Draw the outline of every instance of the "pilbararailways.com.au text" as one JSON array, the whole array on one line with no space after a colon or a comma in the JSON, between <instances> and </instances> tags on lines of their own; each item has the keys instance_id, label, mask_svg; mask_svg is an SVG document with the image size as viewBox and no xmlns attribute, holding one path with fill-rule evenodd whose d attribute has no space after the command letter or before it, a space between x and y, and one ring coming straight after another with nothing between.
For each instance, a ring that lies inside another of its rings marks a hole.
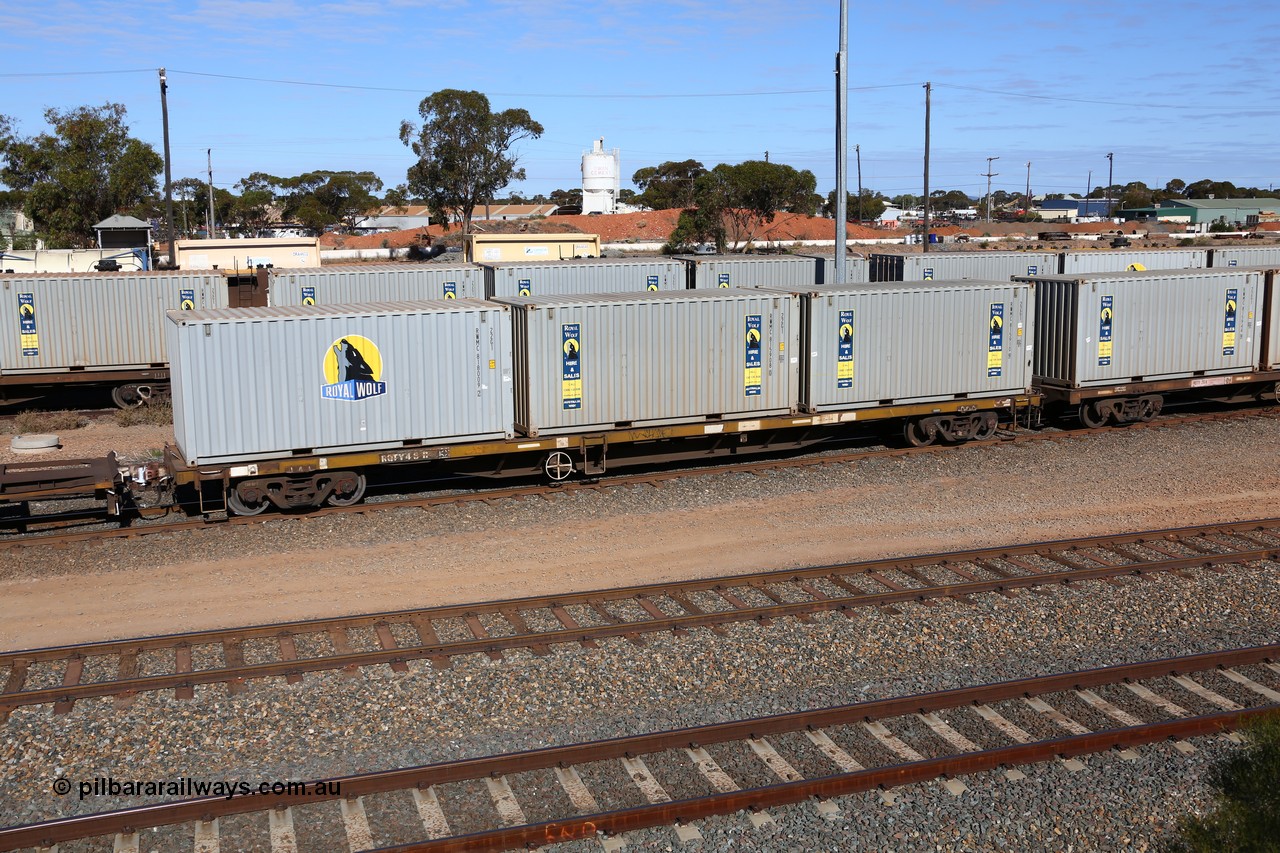
<instances>
[{"instance_id":1,"label":"pilbararailways.com.au text","mask_svg":"<svg viewBox=\"0 0 1280 853\"><path fill-rule=\"evenodd\" d=\"M113 777L97 777L91 780L84 780L74 784L81 801L90 797L115 797L128 796L190 798L214 796L229 799L239 796L271 795L282 796L341 796L340 782L265 781L257 783L234 780L206 780L183 777L166 780L117 779ZM62 795L70 793L74 785L68 779L60 778L53 783L53 792Z\"/></svg>"}]
</instances>

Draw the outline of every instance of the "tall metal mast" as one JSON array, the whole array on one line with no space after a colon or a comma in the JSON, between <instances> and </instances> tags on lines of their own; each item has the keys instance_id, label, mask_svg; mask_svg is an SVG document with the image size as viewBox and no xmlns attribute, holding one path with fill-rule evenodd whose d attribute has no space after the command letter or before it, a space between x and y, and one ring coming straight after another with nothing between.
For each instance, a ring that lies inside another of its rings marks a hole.
<instances>
[{"instance_id":1,"label":"tall metal mast","mask_svg":"<svg viewBox=\"0 0 1280 853\"><path fill-rule=\"evenodd\" d=\"M835 202L835 244L834 249L836 283L847 283L846 261L847 245L847 77L847 0L840 0L839 45L836 61L836 177Z\"/></svg>"}]
</instances>

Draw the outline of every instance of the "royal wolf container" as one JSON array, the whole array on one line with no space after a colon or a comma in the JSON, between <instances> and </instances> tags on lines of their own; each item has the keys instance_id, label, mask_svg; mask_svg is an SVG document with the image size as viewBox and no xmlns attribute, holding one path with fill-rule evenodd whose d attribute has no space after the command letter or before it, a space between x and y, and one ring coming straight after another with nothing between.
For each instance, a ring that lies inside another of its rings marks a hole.
<instances>
[{"instance_id":1,"label":"royal wolf container","mask_svg":"<svg viewBox=\"0 0 1280 853\"><path fill-rule=\"evenodd\" d=\"M876 282L978 279L990 281L1007 281L1013 276L1032 276L1054 274L1059 272L1059 257L1057 252L1001 252L973 251L918 254L873 254L869 256L871 282Z\"/></svg>"},{"instance_id":2,"label":"royal wolf container","mask_svg":"<svg viewBox=\"0 0 1280 853\"><path fill-rule=\"evenodd\" d=\"M0 276L0 375L135 369L164 366L167 362L165 311L226 307L228 298L227 278L216 272L135 272L127 273L18 274Z\"/></svg>"},{"instance_id":3,"label":"royal wolf container","mask_svg":"<svg viewBox=\"0 0 1280 853\"><path fill-rule=\"evenodd\" d=\"M965 280L922 283L883 283L859 286L827 285L800 291L802 329L802 410L812 412L1026 393L1032 383L1031 362L1033 285L1025 283Z\"/></svg>"},{"instance_id":4,"label":"royal wolf container","mask_svg":"<svg viewBox=\"0 0 1280 853\"><path fill-rule=\"evenodd\" d=\"M635 293L686 289L686 268L682 262L669 258L584 258L560 261L483 264L486 298L626 292Z\"/></svg>"},{"instance_id":5,"label":"royal wolf container","mask_svg":"<svg viewBox=\"0 0 1280 853\"><path fill-rule=\"evenodd\" d=\"M485 297L483 271L479 266L471 264L445 265L429 263L405 263L334 266L300 269L273 270L269 290L269 301L272 306L292 306L318 304L348 304L370 302L392 302Z\"/></svg>"},{"instance_id":6,"label":"royal wolf container","mask_svg":"<svg viewBox=\"0 0 1280 853\"><path fill-rule=\"evenodd\" d=\"M487 301L463 299L352 305L246 308L168 313L168 336L171 353L175 439L183 459L191 465L469 441L507 438L512 436L512 360L509 308Z\"/></svg>"},{"instance_id":7,"label":"royal wolf container","mask_svg":"<svg viewBox=\"0 0 1280 853\"><path fill-rule=\"evenodd\" d=\"M1261 246L1257 247L1236 247L1216 248L1210 249L1212 268L1258 266L1280 267L1280 246Z\"/></svg>"},{"instance_id":8,"label":"royal wolf container","mask_svg":"<svg viewBox=\"0 0 1280 853\"><path fill-rule=\"evenodd\" d=\"M1203 269L1209 267L1208 251L1204 249L1162 249L1140 250L1112 249L1095 249L1063 252L1060 273L1066 275L1128 271L1136 265L1145 270L1164 270Z\"/></svg>"},{"instance_id":9,"label":"royal wolf container","mask_svg":"<svg viewBox=\"0 0 1280 853\"><path fill-rule=\"evenodd\" d=\"M674 257L686 265L689 289L717 289L755 287L803 287L819 283L827 274L825 265L821 258L805 255L678 255Z\"/></svg>"},{"instance_id":10,"label":"royal wolf container","mask_svg":"<svg viewBox=\"0 0 1280 853\"><path fill-rule=\"evenodd\" d=\"M512 307L516 365L516 429L530 436L562 434L617 427L676 424L745 416L784 415L796 411L799 388L799 300L787 294L733 289L660 294L518 297L501 300Z\"/></svg>"},{"instance_id":11,"label":"royal wolf container","mask_svg":"<svg viewBox=\"0 0 1280 853\"><path fill-rule=\"evenodd\" d=\"M1033 368L1037 383L1072 388L1138 381L1250 372L1258 365L1263 299L1262 273L1252 270L1192 270L1184 271L1142 271L1028 278L1036 284L1035 341Z\"/></svg>"}]
</instances>

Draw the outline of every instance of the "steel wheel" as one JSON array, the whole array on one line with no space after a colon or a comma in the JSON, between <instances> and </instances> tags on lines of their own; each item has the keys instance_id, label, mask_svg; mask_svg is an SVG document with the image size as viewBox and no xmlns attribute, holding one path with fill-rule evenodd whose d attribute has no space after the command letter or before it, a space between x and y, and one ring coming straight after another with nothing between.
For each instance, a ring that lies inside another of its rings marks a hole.
<instances>
[{"instance_id":1,"label":"steel wheel","mask_svg":"<svg viewBox=\"0 0 1280 853\"><path fill-rule=\"evenodd\" d=\"M241 495L238 487L233 487L227 492L226 499L227 508L230 514L238 516L252 517L263 513L271 503L264 494L257 503L248 503Z\"/></svg>"},{"instance_id":2,"label":"steel wheel","mask_svg":"<svg viewBox=\"0 0 1280 853\"><path fill-rule=\"evenodd\" d=\"M988 440L994 437L998 429L998 417L993 413L985 413L979 416L979 422L974 434L974 440L983 441Z\"/></svg>"},{"instance_id":3,"label":"steel wheel","mask_svg":"<svg viewBox=\"0 0 1280 853\"><path fill-rule=\"evenodd\" d=\"M546 458L544 465L544 472L552 482L562 482L568 479L574 472L575 468L571 457L563 451L555 451Z\"/></svg>"},{"instance_id":4,"label":"steel wheel","mask_svg":"<svg viewBox=\"0 0 1280 853\"><path fill-rule=\"evenodd\" d=\"M1110 412L1101 410L1096 402L1081 402L1078 412L1079 418L1083 425L1089 428L1098 428L1106 425L1109 419Z\"/></svg>"},{"instance_id":5,"label":"steel wheel","mask_svg":"<svg viewBox=\"0 0 1280 853\"><path fill-rule=\"evenodd\" d=\"M121 409L139 408L146 403L147 397L142 394L139 387L134 385L122 385L112 389L111 394L113 402Z\"/></svg>"},{"instance_id":6,"label":"steel wheel","mask_svg":"<svg viewBox=\"0 0 1280 853\"><path fill-rule=\"evenodd\" d=\"M350 506L359 503L365 495L367 484L366 477L362 474L356 474L350 477L344 477L337 482L341 486L350 486L349 490L344 492L336 490L328 495L326 501L328 505L338 507Z\"/></svg>"},{"instance_id":7,"label":"steel wheel","mask_svg":"<svg viewBox=\"0 0 1280 853\"><path fill-rule=\"evenodd\" d=\"M909 444L916 447L923 447L932 445L937 441L938 431L935 425L920 421L908 420L904 426L904 437Z\"/></svg>"}]
</instances>

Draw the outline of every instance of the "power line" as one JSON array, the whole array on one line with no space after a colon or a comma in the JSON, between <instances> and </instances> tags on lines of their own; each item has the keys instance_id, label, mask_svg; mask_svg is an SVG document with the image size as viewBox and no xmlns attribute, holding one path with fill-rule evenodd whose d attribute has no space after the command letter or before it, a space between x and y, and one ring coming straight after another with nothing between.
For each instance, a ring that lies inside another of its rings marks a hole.
<instances>
[{"instance_id":1,"label":"power line","mask_svg":"<svg viewBox=\"0 0 1280 853\"><path fill-rule=\"evenodd\" d=\"M143 69L132 69L89 71L49 72L30 72L0 73L0 78L56 77L127 74L136 74L140 73L153 74L157 71L154 67Z\"/></svg>"},{"instance_id":2,"label":"power line","mask_svg":"<svg viewBox=\"0 0 1280 853\"><path fill-rule=\"evenodd\" d=\"M1053 101L1112 106L1167 109L1210 109L1210 108L1187 104L1172 104L1142 103L1086 99L997 90L953 84L936 84L940 87L1012 97ZM1260 109L1249 107L1251 112L1274 113L1280 111L1275 109ZM1211 109L1230 109L1230 106L1216 105Z\"/></svg>"}]
</instances>

